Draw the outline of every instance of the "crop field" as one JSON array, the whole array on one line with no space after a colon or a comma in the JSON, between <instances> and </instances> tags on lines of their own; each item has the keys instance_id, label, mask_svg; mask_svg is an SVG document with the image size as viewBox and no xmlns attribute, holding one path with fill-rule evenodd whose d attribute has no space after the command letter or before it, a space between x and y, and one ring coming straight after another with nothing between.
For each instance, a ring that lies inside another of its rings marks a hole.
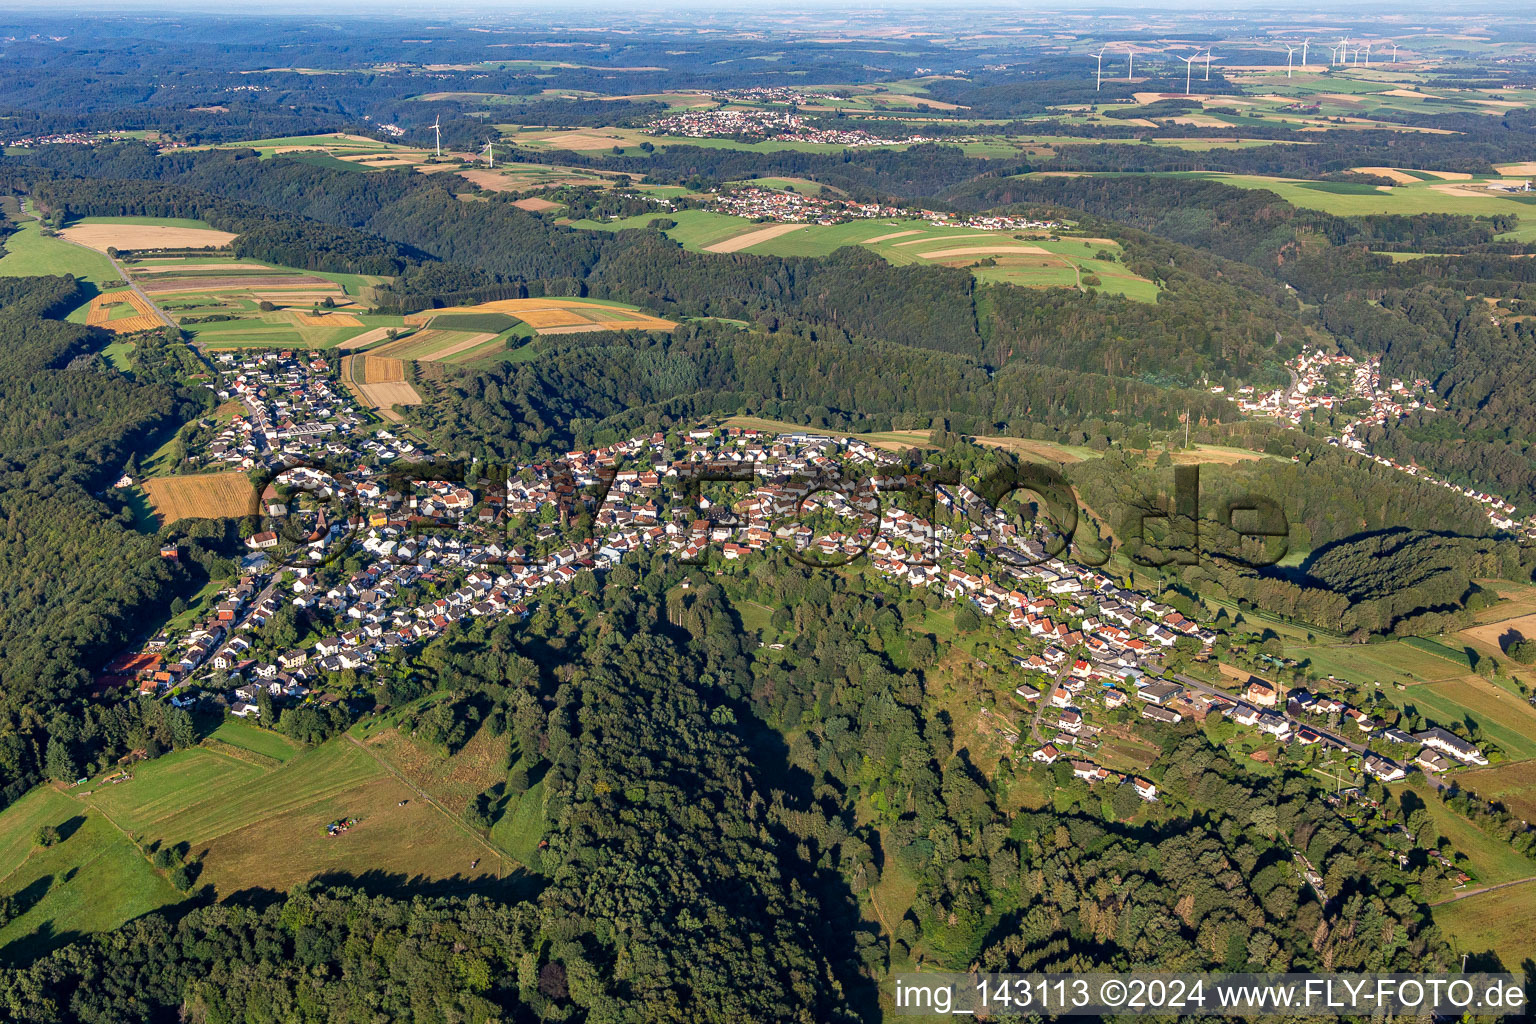
<instances>
[{"instance_id":1,"label":"crop field","mask_svg":"<svg viewBox=\"0 0 1536 1024\"><path fill-rule=\"evenodd\" d=\"M426 328L370 350L370 357L376 358L381 356L422 361L448 361L451 356L478 346L495 337L495 333L448 330Z\"/></svg>"},{"instance_id":2,"label":"crop field","mask_svg":"<svg viewBox=\"0 0 1536 1024\"><path fill-rule=\"evenodd\" d=\"M141 483L162 525L186 518L212 518L239 517L251 513L253 487L245 473L236 472L148 478Z\"/></svg>"},{"instance_id":3,"label":"crop field","mask_svg":"<svg viewBox=\"0 0 1536 1024\"><path fill-rule=\"evenodd\" d=\"M225 247L237 236L233 233L216 230L199 221L140 218L86 218L71 223L60 231L61 237L104 253L109 249L136 251L162 249L216 249Z\"/></svg>"},{"instance_id":4,"label":"crop field","mask_svg":"<svg viewBox=\"0 0 1536 1024\"><path fill-rule=\"evenodd\" d=\"M101 327L114 333L123 334L154 329L163 326L163 322L150 304L130 289L125 289L104 293L93 298L88 306L85 321L87 325Z\"/></svg>"},{"instance_id":5,"label":"crop field","mask_svg":"<svg viewBox=\"0 0 1536 1024\"><path fill-rule=\"evenodd\" d=\"M691 250L718 253L741 252L777 256L823 256L848 245L867 247L896 265L933 264L968 267L979 280L1031 287L1087 287L1141 301L1156 301L1157 285L1128 271L1119 260L1120 246L1111 240L1053 237L1046 231L994 231L935 224L920 220L857 220L835 225L797 224L760 225L740 217L703 210L681 210L664 215L677 223L665 233ZM611 222L575 221L572 226L602 230L618 230L644 226L661 214L649 214ZM1082 285L1086 274L1099 277L1098 285Z\"/></svg>"},{"instance_id":6,"label":"crop field","mask_svg":"<svg viewBox=\"0 0 1536 1024\"><path fill-rule=\"evenodd\" d=\"M1469 896L1432 908L1433 919L1443 931L1455 937L1455 949L1462 952L1494 952L1507 970L1517 972L1531 955L1530 922L1536 919L1536 881Z\"/></svg>"},{"instance_id":7,"label":"crop field","mask_svg":"<svg viewBox=\"0 0 1536 1024\"><path fill-rule=\"evenodd\" d=\"M343 356L340 369L343 383L364 404L373 409L386 419L398 422L401 417L392 408L397 405L416 405L421 403L421 397L404 377L403 360L373 355ZM374 376L393 378L388 380L369 381Z\"/></svg>"},{"instance_id":8,"label":"crop field","mask_svg":"<svg viewBox=\"0 0 1536 1024\"><path fill-rule=\"evenodd\" d=\"M519 322L513 317L504 313L484 313L480 314L466 313L435 316L430 321L428 326L435 329L498 333L512 328Z\"/></svg>"},{"instance_id":9,"label":"crop field","mask_svg":"<svg viewBox=\"0 0 1536 1024\"><path fill-rule=\"evenodd\" d=\"M495 313L507 314L526 324L540 334L556 334L611 330L670 330L677 326L674 322L642 313L633 306L587 299L529 298L492 301L472 306L454 307L412 314L406 317L407 324L434 322L443 316L480 315ZM417 355L404 358L431 358Z\"/></svg>"}]
</instances>

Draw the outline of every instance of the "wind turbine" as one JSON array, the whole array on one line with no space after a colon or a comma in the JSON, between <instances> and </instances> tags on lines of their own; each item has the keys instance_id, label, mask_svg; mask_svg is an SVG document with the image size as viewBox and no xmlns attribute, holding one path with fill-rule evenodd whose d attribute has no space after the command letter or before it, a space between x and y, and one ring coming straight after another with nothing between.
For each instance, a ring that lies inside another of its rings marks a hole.
<instances>
[{"instance_id":1,"label":"wind turbine","mask_svg":"<svg viewBox=\"0 0 1536 1024\"><path fill-rule=\"evenodd\" d=\"M1345 37L1340 40L1339 46L1340 50L1341 64L1348 65L1348 38Z\"/></svg>"},{"instance_id":2,"label":"wind turbine","mask_svg":"<svg viewBox=\"0 0 1536 1024\"><path fill-rule=\"evenodd\" d=\"M1191 96L1190 82L1192 66L1193 62L1200 57L1198 51L1191 56L1179 58L1186 62L1186 97Z\"/></svg>"},{"instance_id":3,"label":"wind turbine","mask_svg":"<svg viewBox=\"0 0 1536 1024\"><path fill-rule=\"evenodd\" d=\"M1366 67L1369 67L1370 49L1370 43L1368 42L1365 47L1364 62Z\"/></svg>"},{"instance_id":4,"label":"wind turbine","mask_svg":"<svg viewBox=\"0 0 1536 1024\"><path fill-rule=\"evenodd\" d=\"M1130 81L1133 75L1134 63L1134 50L1127 49L1128 59L1128 66L1127 81Z\"/></svg>"},{"instance_id":5,"label":"wind turbine","mask_svg":"<svg viewBox=\"0 0 1536 1024\"><path fill-rule=\"evenodd\" d=\"M1289 45L1286 46L1288 52L1287 67L1287 75L1288 79L1292 77L1292 59L1294 52L1294 47Z\"/></svg>"},{"instance_id":6,"label":"wind turbine","mask_svg":"<svg viewBox=\"0 0 1536 1024\"><path fill-rule=\"evenodd\" d=\"M1095 57L1097 61L1096 80L1096 92L1101 88L1102 74L1102 59L1106 51L1102 49L1096 54L1088 54Z\"/></svg>"},{"instance_id":7,"label":"wind turbine","mask_svg":"<svg viewBox=\"0 0 1536 1024\"><path fill-rule=\"evenodd\" d=\"M1205 56L1205 81L1209 82L1209 75L1210 67L1213 57L1212 52L1208 50Z\"/></svg>"},{"instance_id":8,"label":"wind turbine","mask_svg":"<svg viewBox=\"0 0 1536 1024\"><path fill-rule=\"evenodd\" d=\"M1307 50L1309 45L1310 39L1308 38L1304 40L1303 49L1303 58L1302 65L1304 68L1307 64Z\"/></svg>"},{"instance_id":9,"label":"wind turbine","mask_svg":"<svg viewBox=\"0 0 1536 1024\"><path fill-rule=\"evenodd\" d=\"M1390 44L1392 48L1392 63L1396 63L1396 56L1398 45L1394 42Z\"/></svg>"},{"instance_id":10,"label":"wind turbine","mask_svg":"<svg viewBox=\"0 0 1536 1024\"><path fill-rule=\"evenodd\" d=\"M488 140L484 148L483 152L487 155L490 168L494 168L494 152L492 140Z\"/></svg>"},{"instance_id":11,"label":"wind turbine","mask_svg":"<svg viewBox=\"0 0 1536 1024\"><path fill-rule=\"evenodd\" d=\"M433 129L435 133L435 155L441 157L440 136L440 117L436 117L434 122Z\"/></svg>"}]
</instances>

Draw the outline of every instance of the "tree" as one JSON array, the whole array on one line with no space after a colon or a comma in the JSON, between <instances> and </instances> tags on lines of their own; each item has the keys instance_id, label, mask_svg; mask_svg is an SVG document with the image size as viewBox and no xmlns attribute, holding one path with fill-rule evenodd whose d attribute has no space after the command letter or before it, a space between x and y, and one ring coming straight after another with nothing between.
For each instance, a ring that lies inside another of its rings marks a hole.
<instances>
[{"instance_id":1,"label":"tree","mask_svg":"<svg viewBox=\"0 0 1536 1024\"><path fill-rule=\"evenodd\" d=\"M261 311L266 312L275 311L277 307L274 303L268 300L263 300L259 302L258 307Z\"/></svg>"},{"instance_id":2,"label":"tree","mask_svg":"<svg viewBox=\"0 0 1536 1024\"><path fill-rule=\"evenodd\" d=\"M963 633L971 633L980 627L981 621L977 612L967 604L962 606L955 612L954 621L956 630Z\"/></svg>"},{"instance_id":3,"label":"tree","mask_svg":"<svg viewBox=\"0 0 1536 1024\"><path fill-rule=\"evenodd\" d=\"M35 844L45 848L51 847L60 841L61 836L58 827L51 825L42 825L37 828L34 837Z\"/></svg>"},{"instance_id":4,"label":"tree","mask_svg":"<svg viewBox=\"0 0 1536 1024\"><path fill-rule=\"evenodd\" d=\"M278 724L278 714L272 696L268 690L263 689L257 693L257 706L259 719L265 727L276 729Z\"/></svg>"},{"instance_id":5,"label":"tree","mask_svg":"<svg viewBox=\"0 0 1536 1024\"><path fill-rule=\"evenodd\" d=\"M45 761L45 772L48 778L61 782L73 782L79 778L78 769L67 746L56 737L51 737L46 748Z\"/></svg>"},{"instance_id":6,"label":"tree","mask_svg":"<svg viewBox=\"0 0 1536 1024\"><path fill-rule=\"evenodd\" d=\"M185 709L172 707L167 713L167 721L171 735L173 749L179 750L195 745L197 740L196 728L191 716Z\"/></svg>"}]
</instances>

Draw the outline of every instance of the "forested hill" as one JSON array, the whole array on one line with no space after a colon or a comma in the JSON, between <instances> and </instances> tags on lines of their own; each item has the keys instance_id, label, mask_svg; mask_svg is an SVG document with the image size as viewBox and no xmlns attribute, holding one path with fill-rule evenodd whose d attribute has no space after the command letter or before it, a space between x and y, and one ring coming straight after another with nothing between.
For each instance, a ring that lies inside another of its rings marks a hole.
<instances>
[{"instance_id":1,"label":"forested hill","mask_svg":"<svg viewBox=\"0 0 1536 1024\"><path fill-rule=\"evenodd\" d=\"M47 317L78 305L82 296L73 278L0 278L0 794L7 803L41 778L50 737L67 744L82 740L81 749L117 757L147 736L137 708L92 709L85 702L93 668L164 612L174 595L198 584L203 568L159 559L154 538L135 531L132 511L105 494L132 450L167 426L174 427L207 406L206 392L181 387L186 347L144 335L139 373L129 378L93 354L106 342L102 332Z\"/></svg>"},{"instance_id":2,"label":"forested hill","mask_svg":"<svg viewBox=\"0 0 1536 1024\"><path fill-rule=\"evenodd\" d=\"M1536 325L1521 313L1536 281L1533 245L1498 236L1514 227L1510 218L1434 214L1343 217L1295 208L1273 193L1194 178L1146 177L1026 178L976 182L952 193L954 201L988 210L1000 204L1060 204L1119 219L1173 242L1240 262L1319 309L1307 324L1358 357L1379 353L1386 376L1430 381L1443 403L1443 410L1417 412L1399 423L1368 428L1363 435L1379 454L1428 467L1460 484L1494 489L1526 505L1536 500L1536 449L1529 440L1536 432L1536 375L1527 356L1536 337ZM1437 255L1395 262L1388 253L1426 251ZM1248 280L1251 291L1266 287Z\"/></svg>"}]
</instances>

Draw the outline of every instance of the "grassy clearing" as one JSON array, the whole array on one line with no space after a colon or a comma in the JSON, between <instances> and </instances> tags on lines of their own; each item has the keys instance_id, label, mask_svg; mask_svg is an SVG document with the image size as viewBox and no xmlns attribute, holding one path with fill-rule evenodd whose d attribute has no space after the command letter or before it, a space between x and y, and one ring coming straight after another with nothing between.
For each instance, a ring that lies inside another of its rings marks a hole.
<instances>
[{"instance_id":1,"label":"grassy clearing","mask_svg":"<svg viewBox=\"0 0 1536 1024\"><path fill-rule=\"evenodd\" d=\"M0 962L22 963L83 935L114 928L131 919L179 900L179 894L148 862L138 848L103 815L83 812L78 800L46 786L28 795L0 815L0 844L7 873L0 881L0 890L17 900L19 913L0 930ZM66 838L47 850L31 843L38 825L58 826Z\"/></svg>"},{"instance_id":2,"label":"grassy clearing","mask_svg":"<svg viewBox=\"0 0 1536 1024\"><path fill-rule=\"evenodd\" d=\"M1536 883L1527 883L1491 892L1475 895L1436 907L1432 911L1433 919L1452 940L1454 949L1460 952L1492 952L1500 959L1506 970L1518 972L1531 955L1530 922L1536 919Z\"/></svg>"},{"instance_id":3,"label":"grassy clearing","mask_svg":"<svg viewBox=\"0 0 1536 1024\"><path fill-rule=\"evenodd\" d=\"M1536 863L1518 853L1508 845L1490 836L1445 806L1428 791L1428 784L1417 778L1406 785L1419 792L1434 823L1438 835L1448 840L1452 849L1466 857L1475 878L1480 885L1496 884L1536 875Z\"/></svg>"},{"instance_id":4,"label":"grassy clearing","mask_svg":"<svg viewBox=\"0 0 1536 1024\"><path fill-rule=\"evenodd\" d=\"M1483 798L1500 802L1513 813L1527 821L1536 820L1536 760L1527 760L1460 774L1457 779L1458 784Z\"/></svg>"},{"instance_id":5,"label":"grassy clearing","mask_svg":"<svg viewBox=\"0 0 1536 1024\"><path fill-rule=\"evenodd\" d=\"M1417 683L1456 679L1467 673L1467 666L1402 641L1391 641L1377 644L1321 644L1297 647L1288 651L1289 656L1310 662L1312 671L1359 683L1398 681Z\"/></svg>"},{"instance_id":6,"label":"grassy clearing","mask_svg":"<svg viewBox=\"0 0 1536 1024\"><path fill-rule=\"evenodd\" d=\"M41 787L0 813L0 893L18 897L23 911L0 930L0 958L25 957L83 934L104 930L182 898L147 861L142 849L171 846L203 862L199 884L211 884L221 896L253 887L279 890L324 873L365 876L380 887L429 884L465 889L499 885L519 867L396 776L416 771L417 784L454 801L457 768L446 773L391 763L388 749L365 750L344 737L307 749L248 723L231 721L214 730L207 744L134 765L131 780L107 786L100 779L71 791ZM41 824L59 825L66 838L50 850L34 849L33 836ZM351 815L360 823L343 836L326 836L324 823ZM470 757L483 752L472 742ZM497 778L505 761L495 760Z\"/></svg>"},{"instance_id":7,"label":"grassy clearing","mask_svg":"<svg viewBox=\"0 0 1536 1024\"><path fill-rule=\"evenodd\" d=\"M256 753L284 763L291 759L303 749L301 745L281 734L239 719L231 718L221 724L208 738Z\"/></svg>"},{"instance_id":8,"label":"grassy clearing","mask_svg":"<svg viewBox=\"0 0 1536 1024\"><path fill-rule=\"evenodd\" d=\"M34 220L23 223L18 230L0 240L6 253L0 260L0 277L63 275L68 274L93 284L121 279L121 275L106 256L55 238L42 236L38 222ZM79 316L83 323L83 306Z\"/></svg>"}]
</instances>

